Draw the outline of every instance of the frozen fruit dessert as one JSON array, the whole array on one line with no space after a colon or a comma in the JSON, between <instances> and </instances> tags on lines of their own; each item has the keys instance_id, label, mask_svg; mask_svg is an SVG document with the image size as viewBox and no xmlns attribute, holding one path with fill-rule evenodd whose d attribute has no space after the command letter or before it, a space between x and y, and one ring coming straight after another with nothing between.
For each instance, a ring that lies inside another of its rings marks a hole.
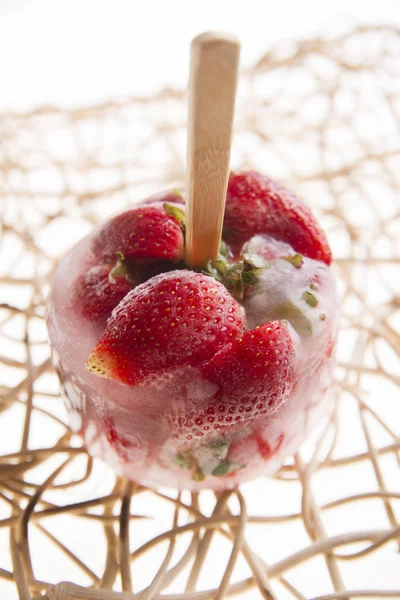
<instances>
[{"instance_id":1,"label":"frozen fruit dessert","mask_svg":"<svg viewBox=\"0 0 400 600\"><path fill-rule=\"evenodd\" d=\"M143 484L194 489L223 489L277 469L287 455L296 450L309 431L331 408L332 357L338 325L338 307L330 265L331 253L326 237L311 212L294 193L257 172L231 173L228 186L223 235L219 257L204 264L201 269L190 270L185 263L185 202L179 191L159 194L113 218L74 247L61 262L53 282L48 305L48 324L54 359L75 428L80 432L90 453L102 457L119 472Z\"/></svg>"}]
</instances>

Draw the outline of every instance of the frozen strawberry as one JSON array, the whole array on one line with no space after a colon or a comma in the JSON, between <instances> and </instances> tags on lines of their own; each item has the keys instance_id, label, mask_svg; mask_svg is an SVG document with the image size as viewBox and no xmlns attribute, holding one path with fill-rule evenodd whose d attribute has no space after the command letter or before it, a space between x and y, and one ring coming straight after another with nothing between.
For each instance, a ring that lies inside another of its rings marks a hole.
<instances>
[{"instance_id":1,"label":"frozen strawberry","mask_svg":"<svg viewBox=\"0 0 400 600\"><path fill-rule=\"evenodd\" d=\"M239 246L256 234L269 234L291 245L295 251L303 255L323 262L329 265L332 259L330 248L324 232L321 228L310 210L294 193L278 183L265 176L253 171L232 173L229 179L224 222L224 236L226 241Z\"/></svg>"},{"instance_id":2,"label":"frozen strawberry","mask_svg":"<svg viewBox=\"0 0 400 600\"><path fill-rule=\"evenodd\" d=\"M308 208L292 193L266 177L252 172L232 174L228 188L224 233L219 256L209 260L200 273L187 269L184 260L185 211L183 197L176 191L158 194L111 220L94 235L79 243L59 266L51 291L47 316L55 363L71 405L81 417L80 431L90 452L103 458L124 475L145 485L224 490L259 475L274 472L288 454L294 451L331 406L332 356L338 328L338 308L327 240Z\"/></svg>"},{"instance_id":3,"label":"frozen strawberry","mask_svg":"<svg viewBox=\"0 0 400 600\"><path fill-rule=\"evenodd\" d=\"M93 240L92 249L95 258L104 262L111 262L115 260L118 253L129 259L158 259L178 261L182 258L184 243L182 230L178 218L169 214L163 206L143 206L122 213L106 223Z\"/></svg>"},{"instance_id":4,"label":"frozen strawberry","mask_svg":"<svg viewBox=\"0 0 400 600\"><path fill-rule=\"evenodd\" d=\"M73 293L73 301L77 311L84 317L90 320L95 321L105 319L109 317L112 311L132 288L134 284L130 284L125 277L120 277L110 278L110 267L107 265L99 265L91 268L76 280Z\"/></svg>"},{"instance_id":5,"label":"frozen strawberry","mask_svg":"<svg viewBox=\"0 0 400 600\"><path fill-rule=\"evenodd\" d=\"M194 420L193 427L208 431L247 422L273 414L285 401L292 391L295 378L295 352L290 334L284 322L275 321L248 331L241 337L222 349L208 362L200 368L204 378L218 387L214 396L201 413Z\"/></svg>"},{"instance_id":6,"label":"frozen strawberry","mask_svg":"<svg viewBox=\"0 0 400 600\"><path fill-rule=\"evenodd\" d=\"M240 336L245 330L245 318L243 309L232 297L224 286L211 277L198 273L182 270L155 276L147 282L133 289L116 308L108 322L106 330L89 357L87 368L95 374L131 385L140 383L150 375L159 375L168 370L185 365L196 366L210 359L227 344Z\"/></svg>"}]
</instances>

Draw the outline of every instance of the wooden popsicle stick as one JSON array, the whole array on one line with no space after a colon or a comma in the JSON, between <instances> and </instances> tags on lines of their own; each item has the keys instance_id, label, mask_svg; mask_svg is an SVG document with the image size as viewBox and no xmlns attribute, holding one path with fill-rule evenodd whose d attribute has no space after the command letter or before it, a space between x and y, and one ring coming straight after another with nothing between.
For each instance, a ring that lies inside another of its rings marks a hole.
<instances>
[{"instance_id":1,"label":"wooden popsicle stick","mask_svg":"<svg viewBox=\"0 0 400 600\"><path fill-rule=\"evenodd\" d=\"M191 48L188 111L186 190L187 215L186 230L186 263L193 268L201 266L209 259L216 258L219 253L229 171L231 141L240 51L240 42L234 37L227 34L208 32L200 35L192 41Z\"/></svg>"}]
</instances>

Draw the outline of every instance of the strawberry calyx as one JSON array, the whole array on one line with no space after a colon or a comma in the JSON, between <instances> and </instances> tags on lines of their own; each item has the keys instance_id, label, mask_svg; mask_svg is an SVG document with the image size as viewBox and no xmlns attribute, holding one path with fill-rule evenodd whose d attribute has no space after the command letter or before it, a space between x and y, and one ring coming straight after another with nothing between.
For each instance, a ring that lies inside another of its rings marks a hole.
<instances>
[{"instance_id":1,"label":"strawberry calyx","mask_svg":"<svg viewBox=\"0 0 400 600\"><path fill-rule=\"evenodd\" d=\"M301 267L303 263L303 257L300 253L297 253L282 257L285 260L290 263L296 268L301 268Z\"/></svg>"},{"instance_id":2,"label":"strawberry calyx","mask_svg":"<svg viewBox=\"0 0 400 600\"><path fill-rule=\"evenodd\" d=\"M168 260L142 260L126 258L122 252L116 251L116 261L115 266L110 270L109 278L111 283L120 278L125 278L128 283L135 286L145 282L156 275L174 270L186 269L186 265L183 261L175 262Z\"/></svg>"},{"instance_id":3,"label":"strawberry calyx","mask_svg":"<svg viewBox=\"0 0 400 600\"><path fill-rule=\"evenodd\" d=\"M217 259L210 260L202 270L203 273L212 276L224 285L235 299L241 302L252 293L252 289L257 285L260 276L264 270L268 268L268 263L260 256L256 254L244 253L239 260L233 263L229 263L227 256L220 255Z\"/></svg>"},{"instance_id":4,"label":"strawberry calyx","mask_svg":"<svg viewBox=\"0 0 400 600\"><path fill-rule=\"evenodd\" d=\"M269 260L265 259L258 254L250 252L242 252L239 260L232 263L228 262L228 257L221 255L216 259L209 261L202 272L212 276L224 285L235 299L241 303L245 304L247 299L257 291L257 287L263 274L271 265L273 260L284 260L288 262L296 269L300 269L305 261L300 253L295 253ZM311 320L307 317L306 312L294 303L287 300L282 301L268 308L268 320L285 320L289 321L297 333L302 337L309 338L313 331ZM311 283L310 289L303 292L301 298L309 307L314 308L319 304L315 291L317 287Z\"/></svg>"},{"instance_id":5,"label":"strawberry calyx","mask_svg":"<svg viewBox=\"0 0 400 600\"><path fill-rule=\"evenodd\" d=\"M174 205L164 202L163 206L167 214L177 220L181 228L183 235L185 239L186 225L186 216L184 211L178 207Z\"/></svg>"},{"instance_id":6,"label":"strawberry calyx","mask_svg":"<svg viewBox=\"0 0 400 600\"><path fill-rule=\"evenodd\" d=\"M109 278L111 283L115 283L116 279L121 277L126 278L127 281L133 283L135 280L133 272L133 266L132 262L126 259L125 255L121 252L117 251L116 254L117 261L115 265L112 269L109 274Z\"/></svg>"},{"instance_id":7,"label":"strawberry calyx","mask_svg":"<svg viewBox=\"0 0 400 600\"><path fill-rule=\"evenodd\" d=\"M122 383L133 385L142 383L150 376L154 377L174 368L198 366L211 358L216 352L241 335L245 331L246 321L243 308L237 303L224 286L210 277L186 270L176 270L171 272L158 274L135 288L121 301L108 320L106 329L88 359L87 368L96 375L113 379Z\"/></svg>"},{"instance_id":8,"label":"strawberry calyx","mask_svg":"<svg viewBox=\"0 0 400 600\"><path fill-rule=\"evenodd\" d=\"M243 469L245 465L241 465L237 463L227 460L223 460L212 472L212 476L219 477L231 474Z\"/></svg>"}]
</instances>

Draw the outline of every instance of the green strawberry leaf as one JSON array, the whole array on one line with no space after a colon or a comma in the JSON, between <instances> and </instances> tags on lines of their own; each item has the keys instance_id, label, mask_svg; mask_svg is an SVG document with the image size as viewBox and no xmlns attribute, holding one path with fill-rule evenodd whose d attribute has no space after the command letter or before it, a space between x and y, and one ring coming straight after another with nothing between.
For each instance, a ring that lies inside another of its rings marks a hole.
<instances>
[{"instance_id":1,"label":"green strawberry leaf","mask_svg":"<svg viewBox=\"0 0 400 600\"><path fill-rule=\"evenodd\" d=\"M228 247L225 241L221 239L220 246L220 255L224 257L227 257L228 255Z\"/></svg>"},{"instance_id":2,"label":"green strawberry leaf","mask_svg":"<svg viewBox=\"0 0 400 600\"><path fill-rule=\"evenodd\" d=\"M243 298L243 290L244 288L242 276L243 270L243 261L238 261L240 262L235 263L228 268L225 273L223 280L224 285L237 300L241 301Z\"/></svg>"},{"instance_id":3,"label":"green strawberry leaf","mask_svg":"<svg viewBox=\"0 0 400 600\"><path fill-rule=\"evenodd\" d=\"M227 474L235 472L245 467L243 466L233 462L228 461L230 460L226 460L222 462L213 470L212 475L217 477L227 475Z\"/></svg>"},{"instance_id":4,"label":"green strawberry leaf","mask_svg":"<svg viewBox=\"0 0 400 600\"><path fill-rule=\"evenodd\" d=\"M264 270L264 268L257 268L247 271L243 271L242 276L242 280L244 285L253 286L257 285L260 276Z\"/></svg>"},{"instance_id":5,"label":"green strawberry leaf","mask_svg":"<svg viewBox=\"0 0 400 600\"><path fill-rule=\"evenodd\" d=\"M245 253L241 260L229 265L223 254L224 251L221 243L221 255L216 259L210 260L201 270L204 274L212 276L223 284L238 301L242 302L245 295L252 293L251 290L245 289L246 287L250 288L256 286L262 273L268 266L264 259L257 254Z\"/></svg>"},{"instance_id":6,"label":"green strawberry leaf","mask_svg":"<svg viewBox=\"0 0 400 600\"><path fill-rule=\"evenodd\" d=\"M260 276L266 267L266 263L263 258L256 254L250 253L244 253L243 256L243 267L241 275L242 277L242 281L245 286L250 286L254 287L258 282Z\"/></svg>"},{"instance_id":7,"label":"green strawberry leaf","mask_svg":"<svg viewBox=\"0 0 400 600\"><path fill-rule=\"evenodd\" d=\"M301 254L297 253L296 254L283 257L283 259L291 263L295 268L299 268L302 266L303 262L303 257Z\"/></svg>"},{"instance_id":8,"label":"green strawberry leaf","mask_svg":"<svg viewBox=\"0 0 400 600\"><path fill-rule=\"evenodd\" d=\"M190 469L192 465L188 458L183 455L182 453L178 453L174 458L174 463L181 468Z\"/></svg>"},{"instance_id":9,"label":"green strawberry leaf","mask_svg":"<svg viewBox=\"0 0 400 600\"><path fill-rule=\"evenodd\" d=\"M222 276L224 275L227 269L227 263L225 259L221 257L210 261L212 268L216 270L219 275Z\"/></svg>"},{"instance_id":10,"label":"green strawberry leaf","mask_svg":"<svg viewBox=\"0 0 400 600\"><path fill-rule=\"evenodd\" d=\"M122 252L117 251L116 254L117 258L117 262L109 274L109 281L112 283L116 283L116 278L126 278L129 283L134 283L133 270L133 266L131 262L126 258Z\"/></svg>"},{"instance_id":11,"label":"green strawberry leaf","mask_svg":"<svg viewBox=\"0 0 400 600\"><path fill-rule=\"evenodd\" d=\"M186 219L185 213L183 210L177 207L167 203L163 203L163 206L168 215L174 218L180 223L185 223L185 217Z\"/></svg>"},{"instance_id":12,"label":"green strawberry leaf","mask_svg":"<svg viewBox=\"0 0 400 600\"><path fill-rule=\"evenodd\" d=\"M127 272L127 266L123 263L125 262L118 262L114 268L110 271L109 275L109 279L111 283L115 283L115 279L120 278L126 277L128 273Z\"/></svg>"},{"instance_id":13,"label":"green strawberry leaf","mask_svg":"<svg viewBox=\"0 0 400 600\"><path fill-rule=\"evenodd\" d=\"M241 281L241 278L243 270L243 263L242 261L238 261L227 268L225 275L225 279L227 283L230 283L235 284L240 281Z\"/></svg>"},{"instance_id":14,"label":"green strawberry leaf","mask_svg":"<svg viewBox=\"0 0 400 600\"><path fill-rule=\"evenodd\" d=\"M221 282L223 281L223 277L227 269L227 263L225 259L221 257L217 258L218 259L209 260L205 266L201 271L206 275L214 277L217 280Z\"/></svg>"},{"instance_id":15,"label":"green strawberry leaf","mask_svg":"<svg viewBox=\"0 0 400 600\"><path fill-rule=\"evenodd\" d=\"M302 295L302 298L310 307L315 308L318 304L318 300L316 296L310 291L306 290Z\"/></svg>"},{"instance_id":16,"label":"green strawberry leaf","mask_svg":"<svg viewBox=\"0 0 400 600\"><path fill-rule=\"evenodd\" d=\"M184 239L186 234L186 217L185 212L181 209L168 203L163 203L163 206L168 215L176 219L180 226Z\"/></svg>"}]
</instances>

